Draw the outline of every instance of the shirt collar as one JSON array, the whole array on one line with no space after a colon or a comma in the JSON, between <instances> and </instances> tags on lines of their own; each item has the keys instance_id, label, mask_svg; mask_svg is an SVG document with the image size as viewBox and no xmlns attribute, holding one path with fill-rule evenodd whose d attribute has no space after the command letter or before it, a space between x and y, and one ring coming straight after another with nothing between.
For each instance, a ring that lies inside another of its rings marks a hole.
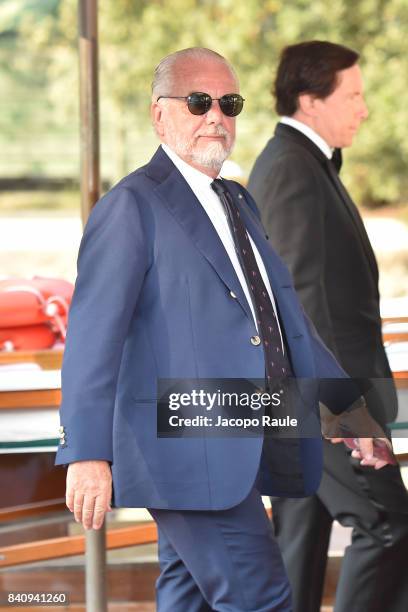
<instances>
[{"instance_id":1,"label":"shirt collar","mask_svg":"<svg viewBox=\"0 0 408 612\"><path fill-rule=\"evenodd\" d=\"M161 146L165 152L183 176L194 192L199 188L209 188L214 178L212 178L190 165L182 159L166 144L162 142Z\"/></svg>"},{"instance_id":2,"label":"shirt collar","mask_svg":"<svg viewBox=\"0 0 408 612\"><path fill-rule=\"evenodd\" d=\"M313 142L325 155L329 159L331 159L333 154L333 150L322 137L318 134L311 128L304 123L292 117L283 116L280 120L280 123L288 125L296 129L301 132Z\"/></svg>"}]
</instances>

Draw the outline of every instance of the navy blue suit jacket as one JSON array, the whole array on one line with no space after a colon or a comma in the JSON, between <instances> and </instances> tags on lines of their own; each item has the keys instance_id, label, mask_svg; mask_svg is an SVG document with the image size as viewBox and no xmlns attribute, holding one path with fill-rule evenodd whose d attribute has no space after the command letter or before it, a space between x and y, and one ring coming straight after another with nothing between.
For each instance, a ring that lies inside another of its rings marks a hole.
<instances>
[{"instance_id":1,"label":"navy blue suit jacket","mask_svg":"<svg viewBox=\"0 0 408 612\"><path fill-rule=\"evenodd\" d=\"M187 509L222 509L234 506L246 497L257 477L262 447L262 437L188 438L158 438L156 430L157 379L162 378L264 378L264 359L262 346L254 346L249 339L257 333L249 306L230 260L207 214L178 170L160 147L149 164L128 175L100 200L92 211L85 230L78 257L78 276L70 313L62 376L61 422L65 431L65 442L58 450L56 464L93 459L107 460L112 464L114 504L118 506ZM254 201L239 184L227 181L230 191L245 197L236 199L247 227L264 261L276 301L295 375L299 377L343 377L344 373L307 320L297 298L289 272L267 241ZM297 451L303 482L293 495L311 494L319 485L321 474L321 438L300 440ZM285 487L271 472L263 478L262 494L290 495L290 473ZM291 458L282 454L281 464Z\"/></svg>"}]
</instances>

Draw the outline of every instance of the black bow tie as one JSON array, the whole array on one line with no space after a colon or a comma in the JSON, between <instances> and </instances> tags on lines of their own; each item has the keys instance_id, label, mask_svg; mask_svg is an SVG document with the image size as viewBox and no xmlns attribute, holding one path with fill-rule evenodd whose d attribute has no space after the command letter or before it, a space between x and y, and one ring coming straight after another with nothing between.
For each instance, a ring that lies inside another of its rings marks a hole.
<instances>
[{"instance_id":1,"label":"black bow tie","mask_svg":"<svg viewBox=\"0 0 408 612\"><path fill-rule=\"evenodd\" d=\"M337 172L338 173L339 173L342 165L342 150L339 148L334 148L332 156L331 161L335 168Z\"/></svg>"}]
</instances>

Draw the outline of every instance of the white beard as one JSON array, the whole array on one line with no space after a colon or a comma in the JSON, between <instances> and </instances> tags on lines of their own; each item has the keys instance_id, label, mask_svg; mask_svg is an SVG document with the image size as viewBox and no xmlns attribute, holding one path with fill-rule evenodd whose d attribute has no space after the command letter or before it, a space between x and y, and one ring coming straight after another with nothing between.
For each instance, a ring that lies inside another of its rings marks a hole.
<instances>
[{"instance_id":1,"label":"white beard","mask_svg":"<svg viewBox=\"0 0 408 612\"><path fill-rule=\"evenodd\" d=\"M220 142L211 142L204 150L198 151L194 151L190 153L191 160L197 164L207 168L218 170L220 169L223 163L230 153L231 148L227 148Z\"/></svg>"},{"instance_id":2,"label":"white beard","mask_svg":"<svg viewBox=\"0 0 408 612\"><path fill-rule=\"evenodd\" d=\"M232 145L228 146L218 141L210 142L204 149L198 150L194 150L191 142L186 141L184 137L177 133L177 134L171 129L168 134L167 143L174 151L177 154L184 159L188 159L200 166L218 171L221 169L223 163L232 151Z\"/></svg>"}]
</instances>

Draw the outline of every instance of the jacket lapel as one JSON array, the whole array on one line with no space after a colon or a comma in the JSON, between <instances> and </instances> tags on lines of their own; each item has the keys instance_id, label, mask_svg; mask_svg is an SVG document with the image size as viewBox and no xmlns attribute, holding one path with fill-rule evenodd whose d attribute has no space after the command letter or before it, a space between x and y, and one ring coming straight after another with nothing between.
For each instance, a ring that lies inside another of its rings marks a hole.
<instances>
[{"instance_id":1,"label":"jacket lapel","mask_svg":"<svg viewBox=\"0 0 408 612\"><path fill-rule=\"evenodd\" d=\"M277 137L292 140L309 151L322 165L325 171L341 199L356 229L359 236L371 270L376 282L378 281L378 269L375 256L361 217L356 206L352 200L340 179L333 165L319 148L307 137L301 132L290 126L279 123L276 127L275 133Z\"/></svg>"},{"instance_id":2,"label":"jacket lapel","mask_svg":"<svg viewBox=\"0 0 408 612\"><path fill-rule=\"evenodd\" d=\"M354 202L351 199L330 160L326 160L325 166L331 180L343 201L360 237L366 256L374 277L378 280L378 269L374 253L365 228L361 217Z\"/></svg>"},{"instance_id":3,"label":"jacket lapel","mask_svg":"<svg viewBox=\"0 0 408 612\"><path fill-rule=\"evenodd\" d=\"M149 176L158 182L155 192L188 236L195 246L210 264L231 293L233 292L248 318L253 321L252 313L233 266L223 244L203 207L179 171L160 147L146 169Z\"/></svg>"}]
</instances>

